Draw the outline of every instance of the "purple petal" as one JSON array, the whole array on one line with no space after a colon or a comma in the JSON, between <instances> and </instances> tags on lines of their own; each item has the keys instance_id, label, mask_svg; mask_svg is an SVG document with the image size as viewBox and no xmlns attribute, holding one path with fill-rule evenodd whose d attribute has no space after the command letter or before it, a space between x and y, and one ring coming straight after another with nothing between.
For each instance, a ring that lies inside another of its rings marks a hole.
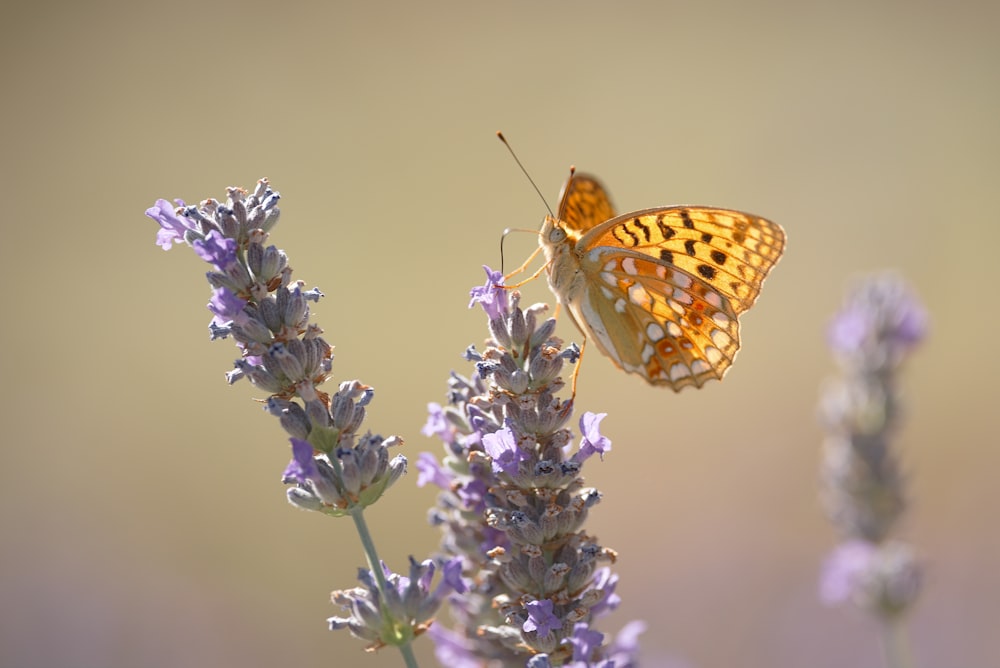
<instances>
[{"instance_id":1,"label":"purple petal","mask_svg":"<svg viewBox=\"0 0 1000 668\"><path fill-rule=\"evenodd\" d=\"M548 599L541 599L527 603L525 607L528 612L528 618L523 624L522 629L527 632L536 631L541 636L545 636L553 631L561 628L562 624L558 617L553 614L554 605L552 600Z\"/></svg>"},{"instance_id":2,"label":"purple petal","mask_svg":"<svg viewBox=\"0 0 1000 668\"><path fill-rule=\"evenodd\" d=\"M875 556L876 549L872 544L862 541L850 541L839 546L831 553L824 563L820 582L820 597L823 602L829 605L839 604L849 600L855 592L861 579L870 568Z\"/></svg>"},{"instance_id":3,"label":"purple petal","mask_svg":"<svg viewBox=\"0 0 1000 668\"><path fill-rule=\"evenodd\" d=\"M611 449L611 441L600 433L599 426L601 421L606 417L607 413L598 413L586 412L581 417L579 423L582 439L578 457L573 458L578 461L582 461L596 453L600 454L603 460L603 454Z\"/></svg>"},{"instance_id":4,"label":"purple petal","mask_svg":"<svg viewBox=\"0 0 1000 668\"><path fill-rule=\"evenodd\" d=\"M453 591L457 593L462 594L468 590L468 586L462 576L462 559L458 556L444 563L442 569L442 585L446 584Z\"/></svg>"},{"instance_id":5,"label":"purple petal","mask_svg":"<svg viewBox=\"0 0 1000 668\"><path fill-rule=\"evenodd\" d=\"M435 643L435 654L440 665L452 668L482 668L482 660L475 651L474 645L463 635L450 630L440 623L436 623L430 627L427 633Z\"/></svg>"},{"instance_id":6,"label":"purple petal","mask_svg":"<svg viewBox=\"0 0 1000 668\"><path fill-rule=\"evenodd\" d=\"M589 661L593 656L595 651L600 648L604 638L604 634L589 628L587 624L583 623L574 624L573 635L568 639L573 648L573 652L572 657L574 661Z\"/></svg>"},{"instance_id":7,"label":"purple petal","mask_svg":"<svg viewBox=\"0 0 1000 668\"><path fill-rule=\"evenodd\" d=\"M504 472L510 475L516 474L519 461L523 458L521 452L516 443L516 439L512 431L508 426L502 429L482 437L483 450L493 459L493 469L494 473Z\"/></svg>"},{"instance_id":8,"label":"purple petal","mask_svg":"<svg viewBox=\"0 0 1000 668\"><path fill-rule=\"evenodd\" d=\"M417 486L422 487L429 483L431 483L442 489L449 489L453 479L446 469L442 468L434 455L428 452L421 452L418 456L417 465L418 475Z\"/></svg>"},{"instance_id":9,"label":"purple petal","mask_svg":"<svg viewBox=\"0 0 1000 668\"><path fill-rule=\"evenodd\" d=\"M170 250L174 242L184 242L184 235L189 229L193 229L191 223L185 219L176 215L174 206L164 199L158 199L153 207L146 210L145 214L157 222L161 228L157 235L157 245L166 250ZM183 206L183 202L177 199L178 205Z\"/></svg>"},{"instance_id":10,"label":"purple petal","mask_svg":"<svg viewBox=\"0 0 1000 668\"><path fill-rule=\"evenodd\" d=\"M429 437L436 436L449 445L454 442L455 434L455 430L446 417L444 409L440 404L432 402L428 404L428 419L421 431L422 434Z\"/></svg>"},{"instance_id":11,"label":"purple petal","mask_svg":"<svg viewBox=\"0 0 1000 668\"><path fill-rule=\"evenodd\" d=\"M210 263L220 272L226 271L231 265L237 261L236 253L237 243L234 239L227 238L217 231L213 230L202 240L197 240L193 242L192 246L196 254L205 261Z\"/></svg>"},{"instance_id":12,"label":"purple petal","mask_svg":"<svg viewBox=\"0 0 1000 668\"><path fill-rule=\"evenodd\" d=\"M222 287L213 291L212 297L208 305L209 310L221 321L219 324L223 324L229 321L245 320L247 317L243 310L247 303L247 301L238 297L231 291L228 288Z\"/></svg>"},{"instance_id":13,"label":"purple petal","mask_svg":"<svg viewBox=\"0 0 1000 668\"><path fill-rule=\"evenodd\" d=\"M313 456L314 449L312 445L306 441L295 438L290 438L292 446L292 460L287 467L284 473L283 479L296 479L301 485L308 479L318 475L318 471Z\"/></svg>"},{"instance_id":14,"label":"purple petal","mask_svg":"<svg viewBox=\"0 0 1000 668\"><path fill-rule=\"evenodd\" d=\"M478 302L482 305L487 315L491 320L500 317L509 311L509 299L508 290L498 286L503 285L504 279L502 272L493 272L489 267L484 265L487 276L487 282L482 286L473 287L470 293L469 309Z\"/></svg>"},{"instance_id":15,"label":"purple petal","mask_svg":"<svg viewBox=\"0 0 1000 668\"><path fill-rule=\"evenodd\" d=\"M829 346L836 352L849 355L857 352L867 339L873 327L872 319L858 308L848 308L837 314L829 326L827 338Z\"/></svg>"}]
</instances>

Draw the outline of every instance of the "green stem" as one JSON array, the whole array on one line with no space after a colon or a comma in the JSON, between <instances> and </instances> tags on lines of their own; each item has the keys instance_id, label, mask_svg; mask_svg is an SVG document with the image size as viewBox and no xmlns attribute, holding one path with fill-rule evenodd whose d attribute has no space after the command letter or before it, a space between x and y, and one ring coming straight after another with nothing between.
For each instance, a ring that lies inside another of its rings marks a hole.
<instances>
[{"instance_id":1,"label":"green stem","mask_svg":"<svg viewBox=\"0 0 1000 668\"><path fill-rule=\"evenodd\" d=\"M886 668L913 668L913 663L906 631L900 615L882 621L882 643Z\"/></svg>"},{"instance_id":2,"label":"green stem","mask_svg":"<svg viewBox=\"0 0 1000 668\"><path fill-rule=\"evenodd\" d=\"M375 578L382 600L387 601L386 593L389 586L386 580L374 542L363 515L363 508L357 505L350 513L353 519L366 556L369 567ZM412 647L412 641L408 639L405 643L396 645L401 653L407 668L419 668ZM396 621L390 618L388 609L383 605L381 609L383 620L394 628L396 627Z\"/></svg>"}]
</instances>

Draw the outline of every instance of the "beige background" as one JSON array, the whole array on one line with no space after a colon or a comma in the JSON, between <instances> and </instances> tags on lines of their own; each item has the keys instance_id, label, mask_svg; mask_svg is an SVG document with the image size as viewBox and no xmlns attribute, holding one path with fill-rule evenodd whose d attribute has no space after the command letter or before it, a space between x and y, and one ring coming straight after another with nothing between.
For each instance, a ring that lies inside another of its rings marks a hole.
<instances>
[{"instance_id":1,"label":"beige background","mask_svg":"<svg viewBox=\"0 0 1000 668\"><path fill-rule=\"evenodd\" d=\"M909 420L900 440L914 500L903 530L929 563L926 592L909 625L918 667L998 665L1000 600L997 470L997 186L1000 181L1000 11L996 3L597 3L169 3L55 3L6 7L2 28L4 238L0 248L6 286L2 332L5 436L0 467L0 666L37 667L401 665L393 651L365 657L357 640L325 631L329 589L351 586L362 558L350 525L291 509L278 479L289 455L285 436L251 399L261 393L222 382L236 352L229 342L208 344L205 266L184 247L167 255L154 246L155 225L142 214L158 196L196 201L267 175L282 194L283 219L271 239L290 254L297 276L328 294L314 312L336 349L336 379L360 378L378 389L368 425L406 438L409 459L440 446L420 436L427 402L442 400L449 370L470 371L458 355L485 336L483 315L465 310L468 288L482 281L482 263L499 264L498 237L505 226L538 228L544 207L495 138L504 129L551 204L571 164L603 175L621 209L676 203L712 204L755 211L786 226L789 248L744 324L744 349L726 382L678 395L648 387L592 352L584 361L577 406L610 414L603 425L615 448L586 478L604 492L589 529L620 554L622 607L603 628L641 617L652 625L643 642L647 666L678 656L701 668L878 666L876 629L859 614L823 607L815 600L818 565L836 540L815 500L820 433L814 417L818 383L833 370L824 348L824 327L851 276L892 267L911 279L933 315L933 335L905 373ZM434 492L416 488L414 469L370 514L382 552L395 568L434 550L439 536L424 522ZM536 243L528 234L511 237L507 262L513 267ZM540 281L526 289L526 300L551 299Z\"/></svg>"}]
</instances>

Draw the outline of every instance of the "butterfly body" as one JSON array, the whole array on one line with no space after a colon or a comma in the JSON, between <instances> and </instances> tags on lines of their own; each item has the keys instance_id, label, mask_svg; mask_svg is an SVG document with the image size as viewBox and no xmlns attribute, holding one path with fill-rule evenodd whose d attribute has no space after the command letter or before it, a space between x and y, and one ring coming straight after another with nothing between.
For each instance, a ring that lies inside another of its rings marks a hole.
<instances>
[{"instance_id":1,"label":"butterfly body","mask_svg":"<svg viewBox=\"0 0 1000 668\"><path fill-rule=\"evenodd\" d=\"M651 208L617 216L606 190L595 177L575 173L562 189L558 217L546 216L539 239L547 260L548 282L560 303L566 307L579 329L619 367L642 376L653 385L666 385L677 391L688 386L700 387L710 378L722 379L739 348L739 315L755 302L764 278L783 253L785 235L781 227L763 218L731 210L697 206Z\"/></svg>"}]
</instances>

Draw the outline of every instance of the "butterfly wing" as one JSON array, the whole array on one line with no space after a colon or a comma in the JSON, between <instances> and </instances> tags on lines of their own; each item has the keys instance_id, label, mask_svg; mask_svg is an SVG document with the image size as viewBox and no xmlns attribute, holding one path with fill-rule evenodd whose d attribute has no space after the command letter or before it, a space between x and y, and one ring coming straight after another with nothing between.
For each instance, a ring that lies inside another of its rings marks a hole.
<instances>
[{"instance_id":1,"label":"butterfly wing","mask_svg":"<svg viewBox=\"0 0 1000 668\"><path fill-rule=\"evenodd\" d=\"M563 186L559 198L558 219L571 237L575 233L582 234L602 223L614 218L616 214L608 192L596 177L582 173L573 173Z\"/></svg>"},{"instance_id":2,"label":"butterfly wing","mask_svg":"<svg viewBox=\"0 0 1000 668\"><path fill-rule=\"evenodd\" d=\"M765 277L783 253L785 235L781 227L762 218L730 210L701 207L668 207L640 211L620 216L594 226L577 241L574 255L578 258L584 289L576 290L566 301L575 321L586 334L592 335L601 350L624 369L643 376L650 383L670 386L676 391L691 385L699 388L710 378L722 378L740 348L738 315L754 304Z\"/></svg>"}]
</instances>

